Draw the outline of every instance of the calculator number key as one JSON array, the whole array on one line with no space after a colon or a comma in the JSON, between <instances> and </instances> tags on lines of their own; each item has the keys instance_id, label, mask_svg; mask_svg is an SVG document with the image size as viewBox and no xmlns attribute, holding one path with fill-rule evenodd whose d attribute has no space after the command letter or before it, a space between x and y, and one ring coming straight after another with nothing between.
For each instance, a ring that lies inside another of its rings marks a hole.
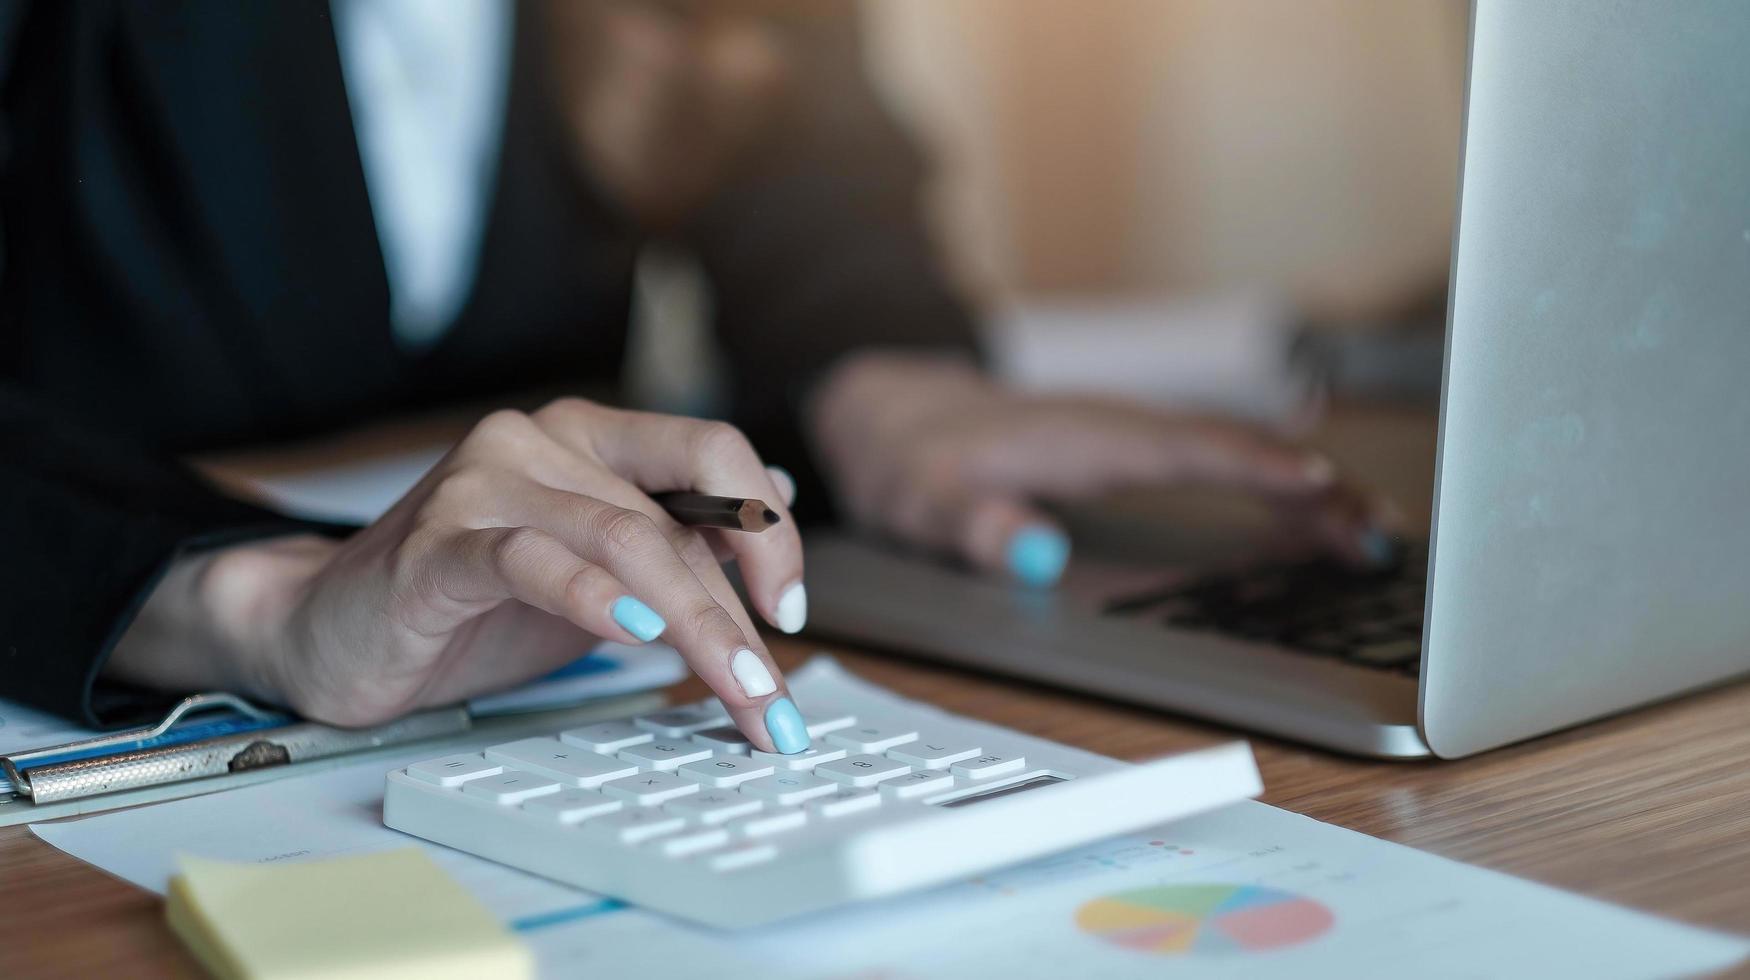
<instances>
[{"instance_id":1,"label":"calculator number key","mask_svg":"<svg viewBox=\"0 0 1750 980\"><path fill-rule=\"evenodd\" d=\"M696 782L680 778L673 774L660 772L645 772L604 783L601 789L605 794L644 806L654 806L701 790Z\"/></svg>"},{"instance_id":2,"label":"calculator number key","mask_svg":"<svg viewBox=\"0 0 1750 980\"><path fill-rule=\"evenodd\" d=\"M740 786L740 792L745 796L763 799L782 805L792 805L835 792L839 789L841 784L807 771L780 771L771 775L748 781Z\"/></svg>"},{"instance_id":3,"label":"calculator number key","mask_svg":"<svg viewBox=\"0 0 1750 980\"><path fill-rule=\"evenodd\" d=\"M915 741L919 738L918 732L902 727L892 727L877 725L861 725L840 730L824 736L827 743L843 747L854 753L880 753L899 745Z\"/></svg>"},{"instance_id":4,"label":"calculator number key","mask_svg":"<svg viewBox=\"0 0 1750 980\"><path fill-rule=\"evenodd\" d=\"M878 755L860 754L849 756L845 759L818 765L812 770L815 774L850 787L867 787L904 774L910 771L910 766Z\"/></svg>"},{"instance_id":5,"label":"calculator number key","mask_svg":"<svg viewBox=\"0 0 1750 980\"><path fill-rule=\"evenodd\" d=\"M562 741L596 752L610 755L630 746L653 741L656 736L651 732L640 728L627 721L607 721L561 732L559 737Z\"/></svg>"},{"instance_id":6,"label":"calculator number key","mask_svg":"<svg viewBox=\"0 0 1750 980\"><path fill-rule=\"evenodd\" d=\"M937 770L915 770L882 782L878 785L882 792L895 799L910 799L953 788L954 778L947 773Z\"/></svg>"},{"instance_id":7,"label":"calculator number key","mask_svg":"<svg viewBox=\"0 0 1750 980\"><path fill-rule=\"evenodd\" d=\"M777 848L769 844L745 843L737 846L714 852L702 859L706 866L715 872L729 872L756 865L772 860L778 853Z\"/></svg>"},{"instance_id":8,"label":"calculator number key","mask_svg":"<svg viewBox=\"0 0 1750 980\"><path fill-rule=\"evenodd\" d=\"M923 769L939 770L948 768L951 764L975 757L982 753L982 747L949 741L939 742L926 738L894 748L886 753L889 758Z\"/></svg>"},{"instance_id":9,"label":"calculator number key","mask_svg":"<svg viewBox=\"0 0 1750 980\"><path fill-rule=\"evenodd\" d=\"M666 856L678 858L688 856L722 846L730 841L730 833L725 829L713 827L689 830L661 837L654 846Z\"/></svg>"},{"instance_id":10,"label":"calculator number key","mask_svg":"<svg viewBox=\"0 0 1750 980\"><path fill-rule=\"evenodd\" d=\"M639 768L654 771L671 771L685 764L710 758L712 753L709 748L683 741L661 740L633 746L620 752L618 758L626 762L635 763Z\"/></svg>"},{"instance_id":11,"label":"calculator number key","mask_svg":"<svg viewBox=\"0 0 1750 980\"><path fill-rule=\"evenodd\" d=\"M952 765L949 770L955 775L971 779L985 779L1020 771L1025 765L1025 757L1017 755L984 754Z\"/></svg>"},{"instance_id":12,"label":"calculator number key","mask_svg":"<svg viewBox=\"0 0 1750 980\"><path fill-rule=\"evenodd\" d=\"M732 726L721 726L694 733L691 740L717 753L747 755L753 746L739 730Z\"/></svg>"},{"instance_id":13,"label":"calculator number key","mask_svg":"<svg viewBox=\"0 0 1750 980\"><path fill-rule=\"evenodd\" d=\"M804 713L803 718L805 727L809 735L814 738L819 738L827 734L851 727L857 720L856 715L845 712L828 711L820 713Z\"/></svg>"},{"instance_id":14,"label":"calculator number key","mask_svg":"<svg viewBox=\"0 0 1750 980\"><path fill-rule=\"evenodd\" d=\"M585 821L581 826L582 831L596 837L623 844L635 844L682 830L686 825L685 819L653 808L630 808L594 819Z\"/></svg>"},{"instance_id":15,"label":"calculator number key","mask_svg":"<svg viewBox=\"0 0 1750 980\"><path fill-rule=\"evenodd\" d=\"M759 838L781 833L803 827L808 822L808 813L801 809L787 807L768 810L733 822L727 826L734 835L747 838Z\"/></svg>"},{"instance_id":16,"label":"calculator number key","mask_svg":"<svg viewBox=\"0 0 1750 980\"><path fill-rule=\"evenodd\" d=\"M569 824L618 811L624 807L623 801L605 796L598 792L587 790L565 790L558 793L536 797L521 805L524 812Z\"/></svg>"},{"instance_id":17,"label":"calculator number key","mask_svg":"<svg viewBox=\"0 0 1750 980\"><path fill-rule=\"evenodd\" d=\"M881 804L882 796L879 791L845 788L829 796L821 797L807 804L807 810L824 818L836 818L863 812L877 808Z\"/></svg>"},{"instance_id":18,"label":"calculator number key","mask_svg":"<svg viewBox=\"0 0 1750 980\"><path fill-rule=\"evenodd\" d=\"M694 762L679 768L677 774L715 788L733 787L750 780L769 775L775 771L773 766L756 762L752 759L735 756L717 756L704 761Z\"/></svg>"},{"instance_id":19,"label":"calculator number key","mask_svg":"<svg viewBox=\"0 0 1750 980\"><path fill-rule=\"evenodd\" d=\"M447 756L414 764L407 768L408 775L421 781L444 787L457 787L470 780L500 774L504 767L497 763L488 761L479 753L465 753Z\"/></svg>"},{"instance_id":20,"label":"calculator number key","mask_svg":"<svg viewBox=\"0 0 1750 980\"><path fill-rule=\"evenodd\" d=\"M755 750L751 752L751 758L758 762L771 765L780 770L790 770L797 771L808 770L823 762L833 761L845 758L849 753L847 749L817 743L814 747L799 753L788 754Z\"/></svg>"},{"instance_id":21,"label":"calculator number key","mask_svg":"<svg viewBox=\"0 0 1750 980\"><path fill-rule=\"evenodd\" d=\"M637 767L552 738L531 738L487 748L486 757L507 767L530 772L571 787L592 788L606 781L635 773Z\"/></svg>"},{"instance_id":22,"label":"calculator number key","mask_svg":"<svg viewBox=\"0 0 1750 980\"><path fill-rule=\"evenodd\" d=\"M651 732L659 737L671 739L682 739L696 732L725 724L728 720L727 715L714 704L677 707L637 717L633 721L637 727Z\"/></svg>"},{"instance_id":23,"label":"calculator number key","mask_svg":"<svg viewBox=\"0 0 1750 980\"><path fill-rule=\"evenodd\" d=\"M757 798L743 796L731 790L712 789L682 797L664 806L665 811L675 815L689 818L698 823L715 825L759 811L765 803Z\"/></svg>"},{"instance_id":24,"label":"calculator number key","mask_svg":"<svg viewBox=\"0 0 1750 980\"><path fill-rule=\"evenodd\" d=\"M463 784L462 790L465 794L482 798L501 805L516 805L534 797L559 792L561 788L557 782L530 773L513 770L507 770L499 774L469 781Z\"/></svg>"}]
</instances>

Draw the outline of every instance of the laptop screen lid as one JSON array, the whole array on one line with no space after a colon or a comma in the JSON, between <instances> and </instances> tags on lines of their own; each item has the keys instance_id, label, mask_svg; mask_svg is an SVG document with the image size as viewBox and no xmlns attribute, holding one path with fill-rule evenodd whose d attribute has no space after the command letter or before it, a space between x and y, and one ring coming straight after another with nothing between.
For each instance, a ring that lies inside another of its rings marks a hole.
<instances>
[{"instance_id":1,"label":"laptop screen lid","mask_svg":"<svg viewBox=\"0 0 1750 980\"><path fill-rule=\"evenodd\" d=\"M1423 736L1439 756L1465 755L1750 672L1750 56L1750 5L1738 0L1659 4L1597 0L1477 0L1473 13L1460 205L1455 237L1420 711Z\"/></svg>"}]
</instances>

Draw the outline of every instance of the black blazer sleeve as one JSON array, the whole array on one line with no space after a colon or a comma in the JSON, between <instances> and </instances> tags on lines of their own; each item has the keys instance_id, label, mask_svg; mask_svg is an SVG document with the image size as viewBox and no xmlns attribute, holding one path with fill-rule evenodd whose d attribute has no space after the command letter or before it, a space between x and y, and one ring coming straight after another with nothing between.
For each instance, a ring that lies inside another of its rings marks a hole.
<instances>
[{"instance_id":1,"label":"black blazer sleeve","mask_svg":"<svg viewBox=\"0 0 1750 980\"><path fill-rule=\"evenodd\" d=\"M882 106L861 68L859 27L850 4L833 4L833 16L821 14L789 26L795 97L758 158L709 204L690 233L714 292L717 333L732 372L733 415L769 459L795 468L803 485L797 502L802 517L823 517L824 492L810 472L797 422L806 390L833 361L853 349L868 347L923 348L979 356L973 316L950 287L922 218L921 190L927 173L923 158Z\"/></svg>"},{"instance_id":2,"label":"black blazer sleeve","mask_svg":"<svg viewBox=\"0 0 1750 980\"><path fill-rule=\"evenodd\" d=\"M5 550L0 576L0 695L100 726L126 722L157 709L166 696L96 682L105 659L168 566L180 556L248 539L312 530L334 533L340 529L293 520L226 496L185 467L80 426L9 385L0 385L0 538Z\"/></svg>"}]
</instances>

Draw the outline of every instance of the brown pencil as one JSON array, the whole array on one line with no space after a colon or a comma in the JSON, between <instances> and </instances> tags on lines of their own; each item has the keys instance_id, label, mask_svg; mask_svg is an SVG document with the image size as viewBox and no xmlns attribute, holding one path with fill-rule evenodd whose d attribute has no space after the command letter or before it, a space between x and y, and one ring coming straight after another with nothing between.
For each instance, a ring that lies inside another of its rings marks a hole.
<instances>
[{"instance_id":1,"label":"brown pencil","mask_svg":"<svg viewBox=\"0 0 1750 980\"><path fill-rule=\"evenodd\" d=\"M761 499L729 497L687 492L670 492L653 495L653 499L681 524L689 526L719 528L758 533L781 521L780 515Z\"/></svg>"}]
</instances>

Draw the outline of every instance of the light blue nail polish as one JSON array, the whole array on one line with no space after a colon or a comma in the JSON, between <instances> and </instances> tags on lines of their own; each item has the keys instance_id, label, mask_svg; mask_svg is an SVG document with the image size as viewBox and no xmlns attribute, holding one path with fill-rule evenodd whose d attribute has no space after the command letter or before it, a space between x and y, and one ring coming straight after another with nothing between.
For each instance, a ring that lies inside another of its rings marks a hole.
<instances>
[{"instance_id":1,"label":"light blue nail polish","mask_svg":"<svg viewBox=\"0 0 1750 980\"><path fill-rule=\"evenodd\" d=\"M634 597L627 595L616 599L611 607L611 614L614 620L636 638L642 641L650 641L661 635L666 628L666 621L646 604Z\"/></svg>"},{"instance_id":2,"label":"light blue nail polish","mask_svg":"<svg viewBox=\"0 0 1750 980\"><path fill-rule=\"evenodd\" d=\"M810 748L811 742L805 724L799 711L788 697L771 701L765 713L765 722L767 730L778 752L788 754L803 752Z\"/></svg>"},{"instance_id":3,"label":"light blue nail polish","mask_svg":"<svg viewBox=\"0 0 1750 980\"><path fill-rule=\"evenodd\" d=\"M1029 585L1042 588L1054 585L1062 575L1070 554L1070 542L1064 534L1050 527L1034 525L1022 529L1011 538L1007 550L1008 567L1016 578Z\"/></svg>"},{"instance_id":4,"label":"light blue nail polish","mask_svg":"<svg viewBox=\"0 0 1750 980\"><path fill-rule=\"evenodd\" d=\"M1369 528L1362 532L1360 539L1360 547L1369 563L1376 567L1390 566L1400 559L1400 545L1398 539L1388 532L1378 528Z\"/></svg>"}]
</instances>

